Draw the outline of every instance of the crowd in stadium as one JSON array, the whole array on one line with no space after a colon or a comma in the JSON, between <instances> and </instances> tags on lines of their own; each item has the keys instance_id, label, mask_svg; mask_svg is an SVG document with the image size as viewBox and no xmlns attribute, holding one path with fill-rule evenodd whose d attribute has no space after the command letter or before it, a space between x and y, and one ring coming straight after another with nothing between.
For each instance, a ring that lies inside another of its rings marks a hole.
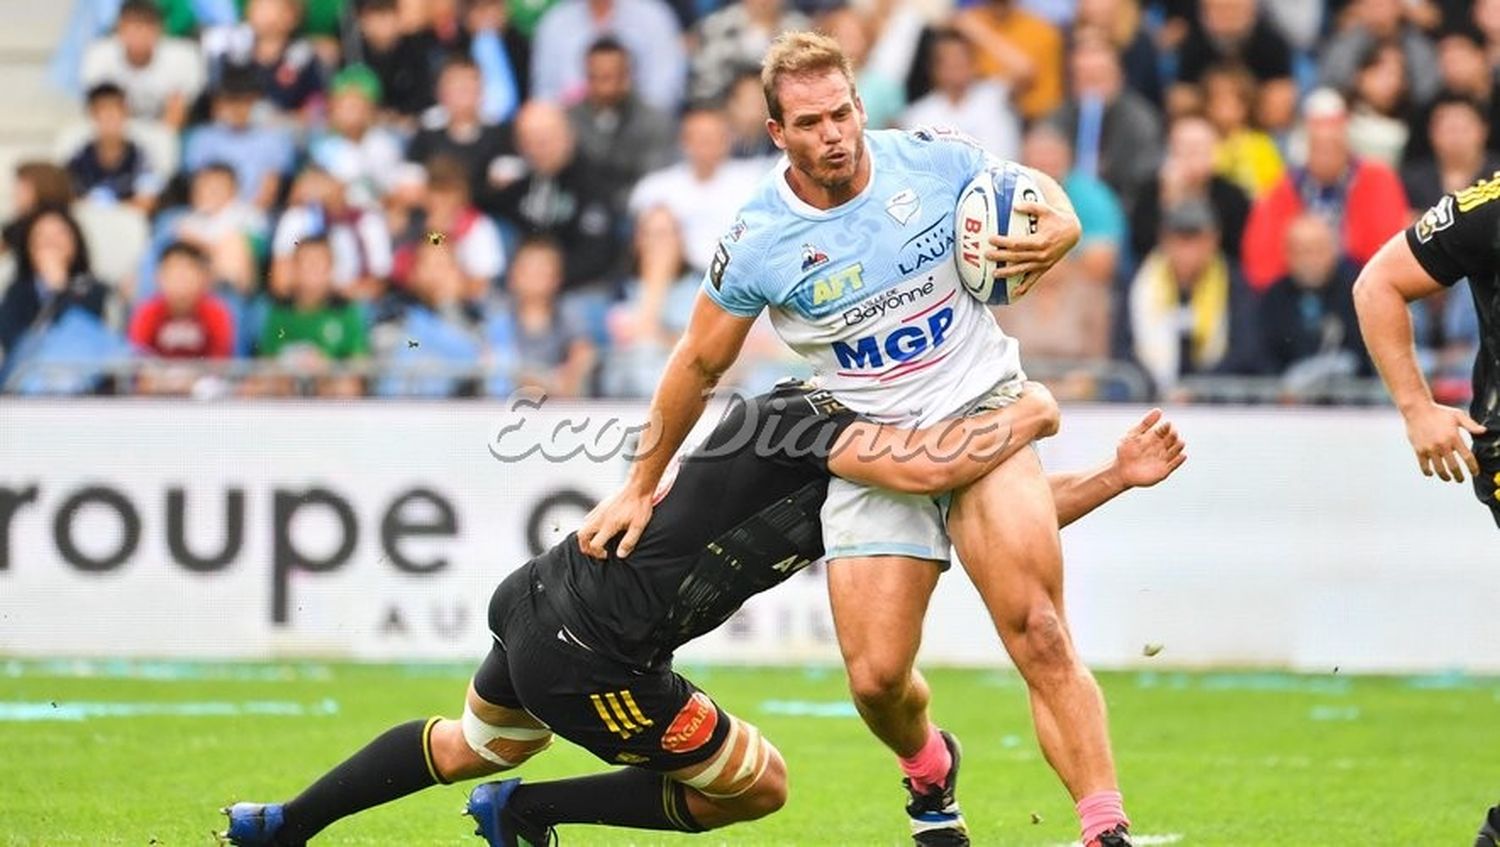
<instances>
[{"instance_id":1,"label":"crowd in stadium","mask_svg":"<svg viewBox=\"0 0 1500 847\"><path fill-rule=\"evenodd\" d=\"M55 160L20 164L3 233L0 309L0 383L10 392L502 396L525 384L564 396L648 397L720 238L772 161L758 61L778 32L815 27L835 36L852 60L870 128L946 125L966 132L992 153L1046 171L1065 185L1083 224L1080 246L1022 301L997 312L1031 364L1049 362L1061 396L1100 396L1099 367L1131 368L1160 396L1191 399L1184 377L1219 374L1311 379L1370 376L1350 294L1360 263L1441 196L1493 173L1499 144L1500 0L959 0L236 0L80 0L52 67L58 86L78 99L79 125L68 130ZM1461 287L1417 307L1420 349L1441 400L1463 400L1479 331L1472 301ZM762 321L730 382L754 389L801 367Z\"/></svg>"}]
</instances>

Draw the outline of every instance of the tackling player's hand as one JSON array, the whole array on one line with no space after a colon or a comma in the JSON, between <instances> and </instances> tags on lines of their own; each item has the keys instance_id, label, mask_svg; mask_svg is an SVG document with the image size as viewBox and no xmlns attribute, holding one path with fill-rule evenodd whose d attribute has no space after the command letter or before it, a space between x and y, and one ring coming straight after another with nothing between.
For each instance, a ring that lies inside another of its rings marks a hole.
<instances>
[{"instance_id":1,"label":"tackling player's hand","mask_svg":"<svg viewBox=\"0 0 1500 847\"><path fill-rule=\"evenodd\" d=\"M1186 461L1185 443L1170 422L1165 420L1161 409L1152 409L1142 420L1122 437L1118 444L1115 463L1122 483L1127 487L1136 488L1150 487L1164 480Z\"/></svg>"},{"instance_id":2,"label":"tackling player's hand","mask_svg":"<svg viewBox=\"0 0 1500 847\"><path fill-rule=\"evenodd\" d=\"M1464 482L1463 468L1467 466L1471 474L1477 475L1479 471L1478 461L1460 433L1465 430L1472 435L1483 435L1487 429L1461 410L1430 402L1405 415L1408 439L1416 453L1421 471L1426 476L1436 475L1444 481Z\"/></svg>"},{"instance_id":3,"label":"tackling player's hand","mask_svg":"<svg viewBox=\"0 0 1500 847\"><path fill-rule=\"evenodd\" d=\"M1056 209L1046 203L1021 201L1014 204L1014 212L1034 215L1038 218L1037 231L1033 234L1010 236L991 235L990 242L993 248L986 255L989 260L1003 264L997 268L997 277L1025 274L1029 277L1016 295L1022 294L1044 273L1064 257L1077 243L1081 235L1081 227L1074 213Z\"/></svg>"},{"instance_id":4,"label":"tackling player's hand","mask_svg":"<svg viewBox=\"0 0 1500 847\"><path fill-rule=\"evenodd\" d=\"M604 560L608 555L604 545L623 532L623 536L616 548L616 555L622 558L628 556L640 538L650 519L653 511L653 497L650 493L641 495L627 489L619 492L597 505L586 517L577 534L580 550L586 555Z\"/></svg>"}]
</instances>

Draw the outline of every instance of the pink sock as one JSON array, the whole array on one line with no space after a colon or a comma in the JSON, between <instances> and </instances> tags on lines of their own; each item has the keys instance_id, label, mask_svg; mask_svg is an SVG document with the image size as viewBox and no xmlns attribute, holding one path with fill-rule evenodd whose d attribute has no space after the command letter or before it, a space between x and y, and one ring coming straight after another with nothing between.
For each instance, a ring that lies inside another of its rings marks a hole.
<instances>
[{"instance_id":1,"label":"pink sock","mask_svg":"<svg viewBox=\"0 0 1500 847\"><path fill-rule=\"evenodd\" d=\"M901 769L919 791L924 791L942 785L952 762L951 755L936 727L929 724L927 738L922 747L916 754L908 758L899 758Z\"/></svg>"},{"instance_id":2,"label":"pink sock","mask_svg":"<svg viewBox=\"0 0 1500 847\"><path fill-rule=\"evenodd\" d=\"M1102 834L1122 824L1128 827L1129 822L1124 813L1122 794L1118 791L1101 791L1079 800L1076 805L1077 812L1080 818L1082 831L1082 840L1084 847L1097 847L1095 840Z\"/></svg>"}]
</instances>

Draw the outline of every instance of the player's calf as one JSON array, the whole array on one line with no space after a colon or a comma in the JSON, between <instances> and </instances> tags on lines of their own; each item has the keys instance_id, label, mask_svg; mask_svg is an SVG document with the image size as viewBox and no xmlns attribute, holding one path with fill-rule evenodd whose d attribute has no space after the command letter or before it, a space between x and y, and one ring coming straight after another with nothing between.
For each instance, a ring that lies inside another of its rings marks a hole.
<instances>
[{"instance_id":1,"label":"player's calf","mask_svg":"<svg viewBox=\"0 0 1500 847\"><path fill-rule=\"evenodd\" d=\"M705 828L715 828L733 823L754 820L773 813L783 807L787 798L787 779L784 761L778 751L763 737L755 726L726 713L731 725L729 733L717 753L703 763L675 772L671 776L692 790L687 793L688 808L696 821Z\"/></svg>"}]
</instances>

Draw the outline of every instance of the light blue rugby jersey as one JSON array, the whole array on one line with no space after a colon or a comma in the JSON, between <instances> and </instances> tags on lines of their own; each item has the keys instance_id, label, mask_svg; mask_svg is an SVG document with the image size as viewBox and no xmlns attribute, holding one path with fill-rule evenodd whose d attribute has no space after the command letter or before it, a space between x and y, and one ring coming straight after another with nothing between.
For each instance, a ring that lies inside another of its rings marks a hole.
<instances>
[{"instance_id":1,"label":"light blue rugby jersey","mask_svg":"<svg viewBox=\"0 0 1500 847\"><path fill-rule=\"evenodd\" d=\"M702 286L709 298L732 314L750 317L769 307L773 325L784 341L813 364L818 381L852 409L882 422L924 426L953 414L997 385L1021 377L1018 342L1002 333L989 310L964 290L955 269L953 218L958 195L969 180L989 163L981 148L956 133L940 130L875 130L864 133L872 168L871 182L860 195L832 209L819 210L798 199L784 178L789 164L785 158L768 174L721 242Z\"/></svg>"}]
</instances>

